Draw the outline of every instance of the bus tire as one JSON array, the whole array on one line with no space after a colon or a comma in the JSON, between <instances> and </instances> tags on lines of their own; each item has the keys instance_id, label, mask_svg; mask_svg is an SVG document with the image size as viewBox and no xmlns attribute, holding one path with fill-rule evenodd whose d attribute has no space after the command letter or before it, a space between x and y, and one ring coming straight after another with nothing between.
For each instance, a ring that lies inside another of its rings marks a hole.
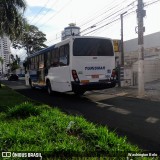
<instances>
[{"instance_id":1,"label":"bus tire","mask_svg":"<svg viewBox=\"0 0 160 160\"><path fill-rule=\"evenodd\" d=\"M30 88L32 89L36 89L35 88L30 78L29 80Z\"/></svg>"},{"instance_id":2,"label":"bus tire","mask_svg":"<svg viewBox=\"0 0 160 160\"><path fill-rule=\"evenodd\" d=\"M53 93L50 82L48 79L47 84L47 93L50 95L54 94Z\"/></svg>"},{"instance_id":3,"label":"bus tire","mask_svg":"<svg viewBox=\"0 0 160 160\"><path fill-rule=\"evenodd\" d=\"M74 90L74 94L78 96L82 96L85 92L84 90Z\"/></svg>"}]
</instances>

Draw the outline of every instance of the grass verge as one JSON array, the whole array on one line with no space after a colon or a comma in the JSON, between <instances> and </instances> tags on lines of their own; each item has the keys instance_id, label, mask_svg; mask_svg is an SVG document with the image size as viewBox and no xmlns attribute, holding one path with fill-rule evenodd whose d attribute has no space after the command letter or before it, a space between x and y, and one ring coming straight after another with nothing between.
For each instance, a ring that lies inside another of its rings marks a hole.
<instances>
[{"instance_id":1,"label":"grass verge","mask_svg":"<svg viewBox=\"0 0 160 160\"><path fill-rule=\"evenodd\" d=\"M113 157L120 159L126 159L127 153L141 153L142 151L137 147L128 143L126 138L119 137L114 133L109 131L106 127L98 126L92 123L87 122L83 117L66 115L57 108L51 108L48 106L43 104L39 105L33 101L32 101L8 88L4 86L0 90L0 97L2 97L0 104L0 107L3 106L0 111L0 151L23 152L23 153L30 152L37 152L42 153L43 159L50 159L57 158L64 159L74 157L76 160L77 158L86 159L83 157L93 157L90 159L94 159L94 157ZM9 97L10 101L6 101L7 97ZM142 159L148 159L147 157Z\"/></svg>"}]
</instances>

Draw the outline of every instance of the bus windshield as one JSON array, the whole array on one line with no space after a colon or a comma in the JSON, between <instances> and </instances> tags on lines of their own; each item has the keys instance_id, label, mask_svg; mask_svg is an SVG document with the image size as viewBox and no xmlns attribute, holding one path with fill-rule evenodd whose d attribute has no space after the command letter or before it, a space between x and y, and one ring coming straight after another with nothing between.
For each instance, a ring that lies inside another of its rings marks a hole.
<instances>
[{"instance_id":1,"label":"bus windshield","mask_svg":"<svg viewBox=\"0 0 160 160\"><path fill-rule=\"evenodd\" d=\"M98 39L88 38L77 38L74 40L73 47L73 56L114 56L112 41L107 39L100 39L96 38Z\"/></svg>"}]
</instances>

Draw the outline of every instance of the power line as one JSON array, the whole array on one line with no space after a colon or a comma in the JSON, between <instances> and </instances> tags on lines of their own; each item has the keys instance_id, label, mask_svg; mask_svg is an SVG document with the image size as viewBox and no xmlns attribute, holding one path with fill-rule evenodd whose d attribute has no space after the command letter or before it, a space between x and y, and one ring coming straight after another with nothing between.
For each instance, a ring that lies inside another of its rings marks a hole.
<instances>
[{"instance_id":1,"label":"power line","mask_svg":"<svg viewBox=\"0 0 160 160\"><path fill-rule=\"evenodd\" d=\"M60 37L56 38L46 43L49 43L53 41L59 39L57 38L61 38ZM107 11L105 11L106 14ZM105 13L102 14L100 15L102 15ZM123 0L125 1L127 0ZM113 3L113 2L112 1L112 3ZM114 8L114 7L113 6L113 8ZM96 16L96 18L97 18L97 17ZM94 17L94 19L95 19L95 18Z\"/></svg>"},{"instance_id":2,"label":"power line","mask_svg":"<svg viewBox=\"0 0 160 160\"><path fill-rule=\"evenodd\" d=\"M81 25L79 26L81 27L85 25L99 17L113 9L117 7L119 4L118 5L111 8L104 12L100 14L95 17L94 17L86 22L85 22ZM111 4L114 3L113 1ZM127 0L123 0L125 1Z\"/></svg>"},{"instance_id":3,"label":"power line","mask_svg":"<svg viewBox=\"0 0 160 160\"><path fill-rule=\"evenodd\" d=\"M126 7L119 10L113 13L112 13L103 19L98 22L93 24L92 26L95 26L100 23L107 19L113 17L111 16L115 15L117 16L116 17L120 15L116 15L118 13L122 11L128 7L132 5L130 4L132 4L136 1L133 1L133 2L126 6ZM81 33L91 28L89 27L81 31ZM132 7L131 9L135 7L136 6Z\"/></svg>"},{"instance_id":4,"label":"power line","mask_svg":"<svg viewBox=\"0 0 160 160\"><path fill-rule=\"evenodd\" d=\"M56 6L56 3L60 0L56 0L55 3L53 3L50 7L42 16L42 17L39 18L34 24L35 24L44 18L44 17L51 9L55 4Z\"/></svg>"},{"instance_id":5,"label":"power line","mask_svg":"<svg viewBox=\"0 0 160 160\"><path fill-rule=\"evenodd\" d=\"M132 4L136 1L133 1L133 2L126 6L126 8L123 8L114 13L111 14L107 17L96 23L94 24L96 25L109 18L109 17L114 15L121 11L125 12L122 10L124 10L128 7L132 5L130 4ZM134 7L135 7L135 6L134 5Z\"/></svg>"},{"instance_id":6,"label":"power line","mask_svg":"<svg viewBox=\"0 0 160 160\"><path fill-rule=\"evenodd\" d=\"M121 18L118 18L114 20L110 22L109 22L106 24L100 27L89 32L83 35L84 36L95 31L100 29L116 21L120 19Z\"/></svg>"},{"instance_id":7,"label":"power line","mask_svg":"<svg viewBox=\"0 0 160 160\"><path fill-rule=\"evenodd\" d=\"M106 10L105 12L101 14L101 15L106 13L108 12ZM57 39L57 38L53 40L50 40L53 41ZM125 0L122 2L127 1ZM97 18L96 16L94 19ZM111 5L113 3L112 1ZM113 6L112 10L114 8ZM48 42L46 43L50 43L49 42L51 41ZM84 23L83 25L85 25ZM118 5L117 4L117 6L118 6ZM59 38L60 38L60 37L59 36ZM99 16L100 16L100 15L99 15Z\"/></svg>"},{"instance_id":8,"label":"power line","mask_svg":"<svg viewBox=\"0 0 160 160\"><path fill-rule=\"evenodd\" d=\"M93 18L95 19L108 12L111 10L112 10L117 7L121 4L127 1L127 0L122 1L124 2L119 3L108 10L102 13L96 17ZM128 5L128 6L135 2L134 0L133 2ZM40 27L42 27L41 25ZM48 41L47 43L49 43ZM112 3L113 3L113 2L112 1ZM52 18L52 17L51 16L51 18ZM90 21L89 20L89 22L90 22ZM83 23L83 25L84 25L84 24Z\"/></svg>"},{"instance_id":9,"label":"power line","mask_svg":"<svg viewBox=\"0 0 160 160\"><path fill-rule=\"evenodd\" d=\"M52 19L58 14L66 7L73 1L71 0L70 1L66 3L63 7L56 12L56 14L55 14L46 21L40 26L38 27L40 28L50 21Z\"/></svg>"},{"instance_id":10,"label":"power line","mask_svg":"<svg viewBox=\"0 0 160 160\"><path fill-rule=\"evenodd\" d=\"M32 22L43 10L47 5L50 0L48 0L45 4L39 11L31 21L30 23L32 23Z\"/></svg>"},{"instance_id":11,"label":"power line","mask_svg":"<svg viewBox=\"0 0 160 160\"><path fill-rule=\"evenodd\" d=\"M110 8L106 11L96 17L95 17L90 20L86 22L86 24L89 23L97 18L110 11L116 8L121 5L122 7L122 4L126 2L128 0L125 0L116 5L111 8ZM135 4L133 3L137 1L135 0L134 1L127 5L128 6ZM113 13L114 12L110 13L113 14ZM84 23L84 25L85 25L85 24ZM83 25L82 24L82 26L83 26ZM81 26L80 25L80 27L81 27Z\"/></svg>"},{"instance_id":12,"label":"power line","mask_svg":"<svg viewBox=\"0 0 160 160\"><path fill-rule=\"evenodd\" d=\"M146 7L155 3L160 2L160 0L155 0L157 1L151 1L150 3L146 4L144 4L144 7Z\"/></svg>"},{"instance_id":13,"label":"power line","mask_svg":"<svg viewBox=\"0 0 160 160\"><path fill-rule=\"evenodd\" d=\"M101 32L101 29L96 31L91 34L92 35L98 32L99 33L104 32L102 31L106 30L106 26ZM132 11L128 13L125 15L123 16L127 16L132 14L136 12L136 10L135 10L133 11ZM108 29L111 25L107 27ZM111 23L112 25L114 24L112 23ZM119 14L119 16L120 16L120 15ZM119 19L120 21L120 18ZM118 20L117 19L117 21L118 21Z\"/></svg>"},{"instance_id":14,"label":"power line","mask_svg":"<svg viewBox=\"0 0 160 160\"><path fill-rule=\"evenodd\" d=\"M47 43L47 44L60 38L62 37L60 36L56 37L56 38L51 40L48 42Z\"/></svg>"},{"instance_id":15,"label":"power line","mask_svg":"<svg viewBox=\"0 0 160 160\"><path fill-rule=\"evenodd\" d=\"M110 22L108 22L108 23L104 25L89 32L83 35L86 35L96 31L97 30L98 30L102 28L115 22L121 19L119 18L118 18ZM143 7L146 7L160 1L160 0L155 0L157 1L153 1L148 4L147 4ZM133 11L123 16L125 17L130 14L136 12L136 11L137 10ZM130 10L134 8L133 6L131 9L128 10Z\"/></svg>"},{"instance_id":16,"label":"power line","mask_svg":"<svg viewBox=\"0 0 160 160\"><path fill-rule=\"evenodd\" d=\"M96 23L96 24L100 23L100 22L105 20L105 19L109 18L115 14L115 13L112 13L111 15L104 19ZM49 43L60 38L59 36L58 38L56 38L46 43ZM135 1L132 2L126 6L129 7L131 5L133 5ZM112 8L112 9L118 6L120 4L117 5L113 7ZM124 10L124 8L122 9L117 12L116 13L121 12L119 11ZM121 4L125 2L127 0L124 0ZM87 30L91 27L88 28L84 30ZM104 12L107 13L107 11ZM82 33L84 31L83 29ZM104 14L104 13L103 12L103 14ZM101 15L102 15L102 14L101 13ZM116 15L116 17L117 17L117 16Z\"/></svg>"},{"instance_id":17,"label":"power line","mask_svg":"<svg viewBox=\"0 0 160 160\"><path fill-rule=\"evenodd\" d=\"M92 15L94 15L100 12L99 11L101 11L104 10L106 8L106 6L108 6L108 4L106 5L105 7L102 8L102 9L98 9L98 10L96 10L96 12L91 14L91 16L88 17L88 20L89 20L89 18L91 18L91 17L96 17ZM82 18L81 22L79 22L80 23L79 26L82 26L80 24L83 23L84 20L84 23L87 23L85 22L86 21L86 16ZM114 3L115 4L115 2L110 3L110 5ZM82 25L83 25L83 24Z\"/></svg>"},{"instance_id":18,"label":"power line","mask_svg":"<svg viewBox=\"0 0 160 160\"><path fill-rule=\"evenodd\" d=\"M83 35L86 35L100 29L104 27L117 21L121 19L120 18L120 15L118 15L116 16L112 19L117 18L115 17L119 16L119 18L118 18L107 23L102 26L99 27ZM128 11L132 10L135 6L133 7L132 8L127 10ZM129 14L124 15L127 16ZM134 12L135 12L135 11L134 10Z\"/></svg>"},{"instance_id":19,"label":"power line","mask_svg":"<svg viewBox=\"0 0 160 160\"><path fill-rule=\"evenodd\" d=\"M116 5L111 8L110 8L106 11L95 17L88 21L82 25L81 26L81 27L84 26L84 25L89 23L99 17L114 9L116 8L120 5L123 5L121 4L127 1L128 0L125 0L120 3Z\"/></svg>"}]
</instances>

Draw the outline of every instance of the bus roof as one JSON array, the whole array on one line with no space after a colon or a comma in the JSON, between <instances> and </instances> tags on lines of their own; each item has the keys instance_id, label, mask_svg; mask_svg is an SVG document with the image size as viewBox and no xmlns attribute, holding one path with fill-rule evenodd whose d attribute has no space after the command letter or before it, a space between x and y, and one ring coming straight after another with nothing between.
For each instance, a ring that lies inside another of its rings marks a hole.
<instances>
[{"instance_id":1,"label":"bus roof","mask_svg":"<svg viewBox=\"0 0 160 160\"><path fill-rule=\"evenodd\" d=\"M53 45L43 49L34 53L27 57L27 58L31 58L38 55L43 54L43 53L51 50L55 48L56 45L63 43L66 41L69 41L70 39L83 38L91 38L104 39L113 40L111 38L103 37L89 36L72 36L64 40Z\"/></svg>"},{"instance_id":2,"label":"bus roof","mask_svg":"<svg viewBox=\"0 0 160 160\"><path fill-rule=\"evenodd\" d=\"M41 50L34 53L28 56L27 58L29 58L42 54L47 51L49 51L54 48L55 48L55 45L51 45L53 46L50 46Z\"/></svg>"}]
</instances>

